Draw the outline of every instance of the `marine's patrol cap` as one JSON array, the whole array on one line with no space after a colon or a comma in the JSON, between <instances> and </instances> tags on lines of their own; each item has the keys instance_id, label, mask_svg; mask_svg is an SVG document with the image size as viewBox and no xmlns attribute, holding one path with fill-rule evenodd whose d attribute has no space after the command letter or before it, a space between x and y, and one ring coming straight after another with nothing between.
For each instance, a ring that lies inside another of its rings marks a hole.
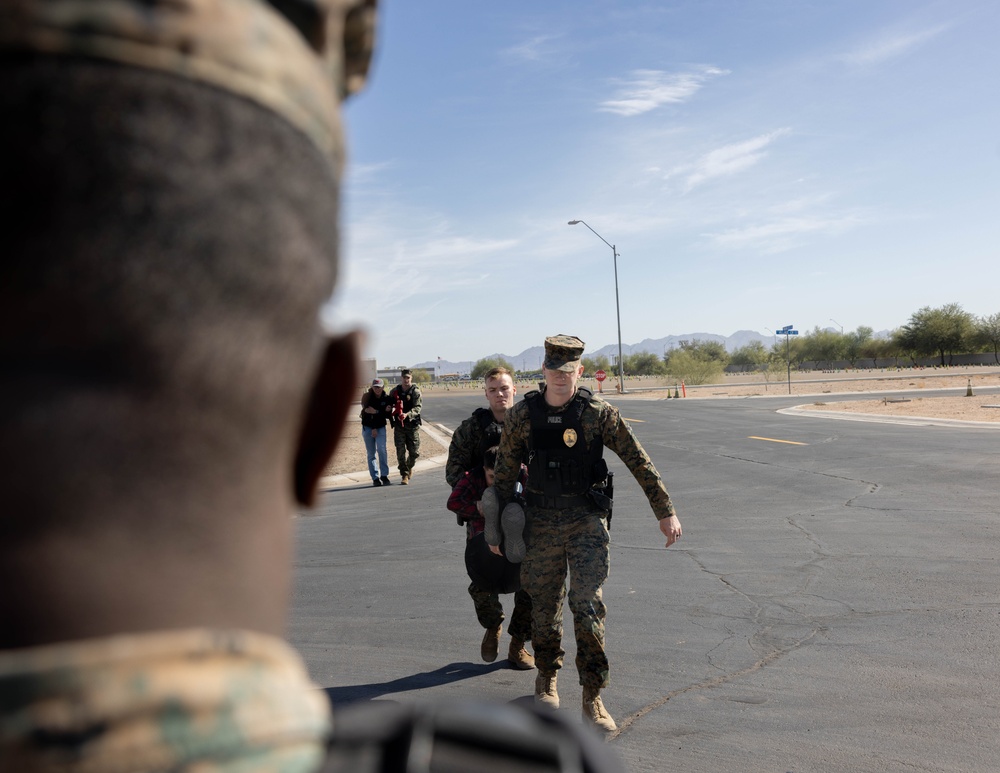
<instances>
[{"instance_id":1,"label":"marine's patrol cap","mask_svg":"<svg viewBox=\"0 0 1000 773\"><path fill-rule=\"evenodd\" d=\"M411 369L402 369L400 373L401 376L407 376L412 374L412 373Z\"/></svg>"},{"instance_id":2,"label":"marine's patrol cap","mask_svg":"<svg viewBox=\"0 0 1000 773\"><path fill-rule=\"evenodd\" d=\"M0 3L0 52L75 56L102 60L197 81L245 97L273 111L304 133L330 158L339 173L344 153L339 104L344 97L359 90L366 79L375 36L376 0L144 0L20 0Z\"/></svg>"},{"instance_id":3,"label":"marine's patrol cap","mask_svg":"<svg viewBox=\"0 0 1000 773\"><path fill-rule=\"evenodd\" d=\"M545 356L543 365L547 369L568 372L574 371L580 366L585 344L580 338L563 334L545 338Z\"/></svg>"}]
</instances>

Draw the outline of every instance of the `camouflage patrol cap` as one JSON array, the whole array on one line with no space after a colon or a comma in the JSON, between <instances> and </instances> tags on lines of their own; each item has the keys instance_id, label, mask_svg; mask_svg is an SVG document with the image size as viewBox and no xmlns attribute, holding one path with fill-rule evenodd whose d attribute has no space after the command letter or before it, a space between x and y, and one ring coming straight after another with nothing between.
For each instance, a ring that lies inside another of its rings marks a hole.
<instances>
[{"instance_id":1,"label":"camouflage patrol cap","mask_svg":"<svg viewBox=\"0 0 1000 773\"><path fill-rule=\"evenodd\" d=\"M377 0L303 0L299 2L250 0L6 0L0 3L0 52L16 51L104 60L121 65L160 71L236 93L274 111L309 137L331 160L339 173L344 153L338 102L363 86L372 50Z\"/></svg>"},{"instance_id":2,"label":"camouflage patrol cap","mask_svg":"<svg viewBox=\"0 0 1000 773\"><path fill-rule=\"evenodd\" d=\"M580 366L585 344L580 338L563 334L545 338L545 357L543 365L547 369L568 372L574 371Z\"/></svg>"}]
</instances>

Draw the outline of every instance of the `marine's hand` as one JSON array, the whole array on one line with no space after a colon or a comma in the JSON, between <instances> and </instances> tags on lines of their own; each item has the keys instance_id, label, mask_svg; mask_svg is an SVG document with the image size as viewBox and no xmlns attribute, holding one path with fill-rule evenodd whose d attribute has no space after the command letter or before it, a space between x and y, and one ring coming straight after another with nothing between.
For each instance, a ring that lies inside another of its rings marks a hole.
<instances>
[{"instance_id":1,"label":"marine's hand","mask_svg":"<svg viewBox=\"0 0 1000 773\"><path fill-rule=\"evenodd\" d=\"M682 530L681 523L676 515L663 519L659 520L659 527L661 531L667 539L665 547L669 548L673 544L682 537Z\"/></svg>"},{"instance_id":2,"label":"marine's hand","mask_svg":"<svg viewBox=\"0 0 1000 773\"><path fill-rule=\"evenodd\" d=\"M489 545L489 547L490 551L496 555L500 556L504 556L499 546Z\"/></svg>"}]
</instances>

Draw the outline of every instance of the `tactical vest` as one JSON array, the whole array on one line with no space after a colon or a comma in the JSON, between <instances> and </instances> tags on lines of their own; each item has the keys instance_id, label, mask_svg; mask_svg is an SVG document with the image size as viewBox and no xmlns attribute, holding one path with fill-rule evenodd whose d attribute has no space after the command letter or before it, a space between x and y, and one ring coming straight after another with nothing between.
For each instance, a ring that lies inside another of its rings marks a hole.
<instances>
[{"instance_id":1,"label":"tactical vest","mask_svg":"<svg viewBox=\"0 0 1000 773\"><path fill-rule=\"evenodd\" d=\"M473 417L476 421L481 433L476 460L480 463L488 449L499 444L503 425L495 420L492 411L486 408L477 408L473 413Z\"/></svg>"},{"instance_id":2,"label":"tactical vest","mask_svg":"<svg viewBox=\"0 0 1000 773\"><path fill-rule=\"evenodd\" d=\"M392 391L394 403L398 395L402 403L404 413L409 412L413 407L416 395L420 393L416 385L411 385L410 389L406 391L403 390L402 385L397 385ZM422 418L419 414L417 417L412 419L408 418L404 421L404 426L409 427L414 427L419 426L422 422Z\"/></svg>"},{"instance_id":3,"label":"tactical vest","mask_svg":"<svg viewBox=\"0 0 1000 773\"><path fill-rule=\"evenodd\" d=\"M524 401L528 406L531 428L529 439L528 474L529 502L533 499L530 494L539 494L550 500L557 500L551 506L560 507L575 504L571 499L584 496L597 483L602 482L608 473L603 458L604 445L598 437L588 449L581 418L593 394L586 388L579 388L570 405L558 413L551 413L541 393L535 390L525 395Z\"/></svg>"}]
</instances>

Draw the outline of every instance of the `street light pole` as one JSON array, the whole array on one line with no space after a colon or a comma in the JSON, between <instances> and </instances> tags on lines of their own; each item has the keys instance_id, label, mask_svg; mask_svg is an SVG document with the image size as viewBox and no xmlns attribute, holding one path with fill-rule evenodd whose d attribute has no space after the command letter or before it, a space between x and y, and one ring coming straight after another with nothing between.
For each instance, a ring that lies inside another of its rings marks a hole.
<instances>
[{"instance_id":1,"label":"street light pole","mask_svg":"<svg viewBox=\"0 0 1000 773\"><path fill-rule=\"evenodd\" d=\"M616 310L618 340L619 392L625 394L623 375L623 366L619 295L617 269L617 258L618 256L615 245L611 244L585 222L581 220L572 220L567 222L570 225L583 224L602 241L613 250L615 286Z\"/></svg>"},{"instance_id":2,"label":"street light pole","mask_svg":"<svg viewBox=\"0 0 1000 773\"><path fill-rule=\"evenodd\" d=\"M842 325L834 319L830 317L830 321L834 322L840 329L841 335L845 334L844 333L844 329L843 325Z\"/></svg>"}]
</instances>

